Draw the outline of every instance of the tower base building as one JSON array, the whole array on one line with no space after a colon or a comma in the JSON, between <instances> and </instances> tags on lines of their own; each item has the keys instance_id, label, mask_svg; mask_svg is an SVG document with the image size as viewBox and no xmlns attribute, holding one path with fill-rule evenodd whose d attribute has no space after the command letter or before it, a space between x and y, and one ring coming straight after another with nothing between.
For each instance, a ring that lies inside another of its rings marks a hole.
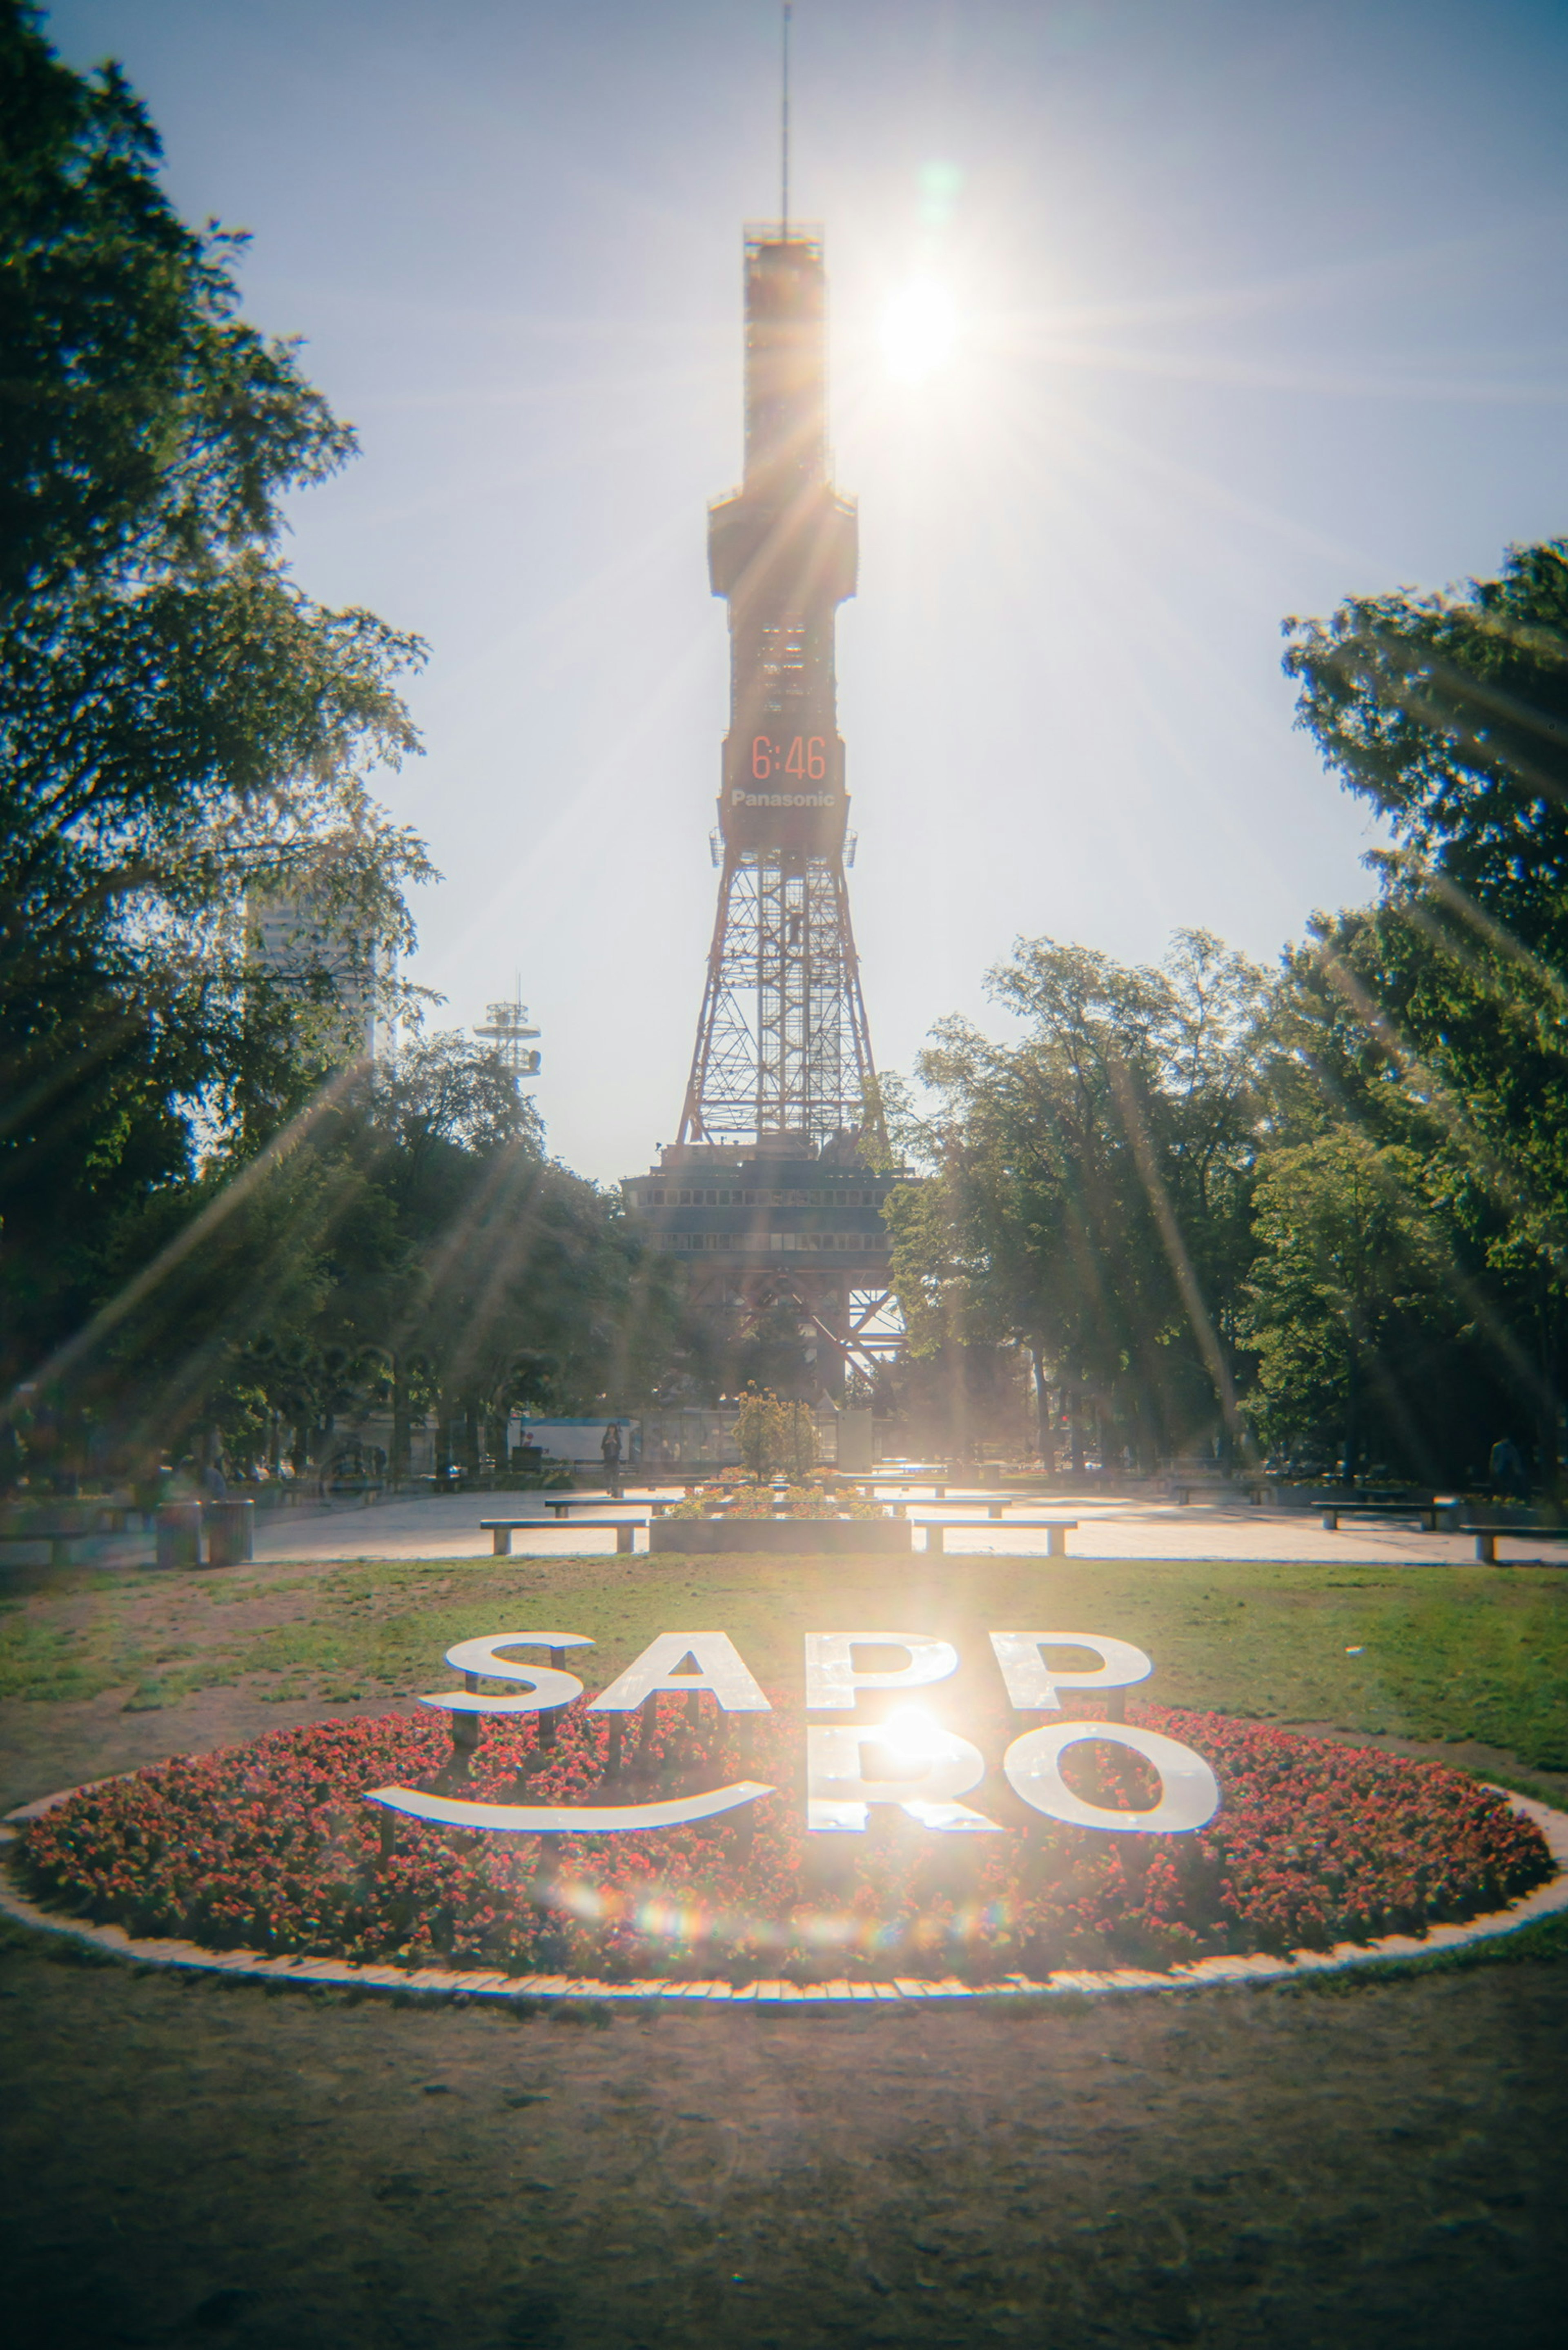
<instances>
[{"instance_id":1,"label":"tower base building","mask_svg":"<svg viewBox=\"0 0 1568 2350\"><path fill-rule=\"evenodd\" d=\"M689 1265L692 1302L711 1315L720 1342L737 1348L778 1309L794 1309L807 1352L815 1351L817 1385L836 1395L849 1369L869 1376L896 1351L901 1336L888 1278L889 1242L879 1210L898 1179L866 1168L853 1136L836 1139L814 1152L803 1139L781 1135L734 1146L676 1143L662 1149L657 1168L624 1186L628 1206L655 1243Z\"/></svg>"}]
</instances>

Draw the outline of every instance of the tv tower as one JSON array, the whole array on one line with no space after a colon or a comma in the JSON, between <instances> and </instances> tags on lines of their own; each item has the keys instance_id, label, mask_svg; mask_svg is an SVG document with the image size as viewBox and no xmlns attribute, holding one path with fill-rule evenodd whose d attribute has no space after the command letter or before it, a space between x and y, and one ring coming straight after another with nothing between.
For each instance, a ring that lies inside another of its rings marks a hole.
<instances>
[{"instance_id":1,"label":"tv tower","mask_svg":"<svg viewBox=\"0 0 1568 2350\"><path fill-rule=\"evenodd\" d=\"M849 800L836 707L836 608L857 588L857 506L831 484L826 436L826 286L820 230L788 221L787 8L783 218L744 231L744 471L742 484L710 505L707 546L712 591L728 601L731 655L730 724L722 748L717 841L722 868L697 1035L677 1139L650 1175L627 1183L628 1205L667 1247L693 1257L698 1294L740 1337L773 1305L798 1306L804 1336L816 1338L819 1382L836 1388L846 1363L867 1368L895 1345L882 1204L896 1178L872 1173L858 1155L873 1064L845 878Z\"/></svg>"}]
</instances>

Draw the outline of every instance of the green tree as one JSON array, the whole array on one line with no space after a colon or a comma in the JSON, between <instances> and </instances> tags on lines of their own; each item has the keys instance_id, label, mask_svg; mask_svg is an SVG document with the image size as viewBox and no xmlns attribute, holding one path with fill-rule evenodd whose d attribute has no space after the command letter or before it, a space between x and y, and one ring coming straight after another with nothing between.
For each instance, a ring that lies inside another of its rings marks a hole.
<instances>
[{"instance_id":1,"label":"green tree","mask_svg":"<svg viewBox=\"0 0 1568 2350\"><path fill-rule=\"evenodd\" d=\"M1263 1155L1254 1208L1257 1253L1251 1288L1250 1337L1258 1359L1256 1402L1263 1432L1279 1440L1334 1446L1343 1479L1353 1482L1360 1472L1369 1430L1376 1430L1383 1446L1431 1470L1429 1437L1420 1422L1409 1361L1431 1329L1449 1326L1443 1277L1449 1253L1422 1192L1421 1160L1397 1143L1378 1145L1358 1129L1340 1128Z\"/></svg>"},{"instance_id":2,"label":"green tree","mask_svg":"<svg viewBox=\"0 0 1568 2350\"><path fill-rule=\"evenodd\" d=\"M187 1449L202 1431L236 1463L286 1455L297 1471L330 1459L345 1416L384 1408L392 1415L391 1470L406 1471L413 1426L433 1419L441 1448L459 1427L457 1457L475 1466L483 1451L500 1455L506 1417L520 1406L569 1411L638 1403L656 1381L680 1315L680 1290L668 1264L644 1250L618 1201L546 1159L537 1115L500 1062L458 1034L421 1038L334 1096L310 1125L236 1168L213 1164L194 1188L160 1191L128 1218L119 1261L129 1270L83 1394L130 1461L159 1445Z\"/></svg>"},{"instance_id":3,"label":"green tree","mask_svg":"<svg viewBox=\"0 0 1568 2350\"><path fill-rule=\"evenodd\" d=\"M1480 909L1483 938L1501 928L1516 944L1568 958L1568 539L1510 550L1500 576L1446 594L1397 593L1348 599L1328 620L1289 620L1285 670L1301 685L1297 722L1314 735L1330 769L1388 819L1397 847L1382 868L1441 880L1440 899L1457 910Z\"/></svg>"},{"instance_id":4,"label":"green tree","mask_svg":"<svg viewBox=\"0 0 1568 2350\"><path fill-rule=\"evenodd\" d=\"M899 1143L932 1170L928 1185L899 1190L889 1203L895 1280L917 1350L972 1348L987 1340L1031 1347L1040 1386L1064 1391L1078 1466L1080 1402L1085 1399L1107 1442L1125 1443L1144 1461L1219 1428L1240 1433L1235 1388L1266 983L1262 973L1205 932L1179 932L1162 969L1126 968L1089 950L1049 941L1020 941L1012 962L990 974L990 993L1025 1025L1019 1040L996 1043L962 1020L943 1023L918 1066L936 1114L916 1118L907 1098L888 1102Z\"/></svg>"},{"instance_id":5,"label":"green tree","mask_svg":"<svg viewBox=\"0 0 1568 2350\"><path fill-rule=\"evenodd\" d=\"M1499 577L1449 594L1352 598L1327 620L1292 621L1285 668L1300 683L1299 715L1333 772L1389 821L1394 845L1370 860L1380 874L1383 901L1374 915L1318 922L1314 952L1345 1007L1337 1024L1359 1028L1382 1103L1403 1092L1442 1166L1470 1319L1514 1412L1534 1422L1535 1450L1545 1477L1554 1476L1568 1352L1568 541L1511 550Z\"/></svg>"},{"instance_id":6,"label":"green tree","mask_svg":"<svg viewBox=\"0 0 1568 2350\"><path fill-rule=\"evenodd\" d=\"M816 1461L816 1429L809 1404L801 1399L782 1399L773 1391L748 1388L740 1398L735 1435L743 1463L757 1481L782 1473L801 1483L808 1478Z\"/></svg>"},{"instance_id":7,"label":"green tree","mask_svg":"<svg viewBox=\"0 0 1568 2350\"><path fill-rule=\"evenodd\" d=\"M366 612L325 610L293 581L278 553L284 496L332 473L353 452L353 437L304 379L294 347L264 338L240 318L234 272L243 239L187 229L159 188L157 134L115 67L81 77L52 55L31 8L0 0L0 343L6 352L0 412L0 1376L7 1386L57 1367L61 1346L88 1324L134 1211L191 1185L198 1159L257 1149L303 1105L323 1069L299 1052L297 1006L248 966L244 907L252 892L308 889L332 916L394 952L410 939L400 885L430 870L419 843L376 808L365 773L416 746L393 681L421 649Z\"/></svg>"}]
</instances>

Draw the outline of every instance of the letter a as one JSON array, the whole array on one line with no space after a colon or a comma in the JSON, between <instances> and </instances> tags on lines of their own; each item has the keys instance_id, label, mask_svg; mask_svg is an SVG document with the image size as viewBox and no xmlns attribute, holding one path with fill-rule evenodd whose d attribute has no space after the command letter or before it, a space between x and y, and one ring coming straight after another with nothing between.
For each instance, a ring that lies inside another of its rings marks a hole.
<instances>
[{"instance_id":1,"label":"letter a","mask_svg":"<svg viewBox=\"0 0 1568 2350\"><path fill-rule=\"evenodd\" d=\"M727 1635L718 1631L670 1632L661 1635L589 1705L588 1711L632 1711L655 1691L711 1691L723 1711L750 1712L771 1711L771 1705ZM677 1674L674 1669L689 1657L697 1664L697 1672Z\"/></svg>"}]
</instances>

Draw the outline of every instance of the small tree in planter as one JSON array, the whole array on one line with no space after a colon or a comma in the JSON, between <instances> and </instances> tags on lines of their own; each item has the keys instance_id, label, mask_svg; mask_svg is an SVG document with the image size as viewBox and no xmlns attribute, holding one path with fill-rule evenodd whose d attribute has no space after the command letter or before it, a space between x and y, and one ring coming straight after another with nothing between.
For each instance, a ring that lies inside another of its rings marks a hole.
<instances>
[{"instance_id":1,"label":"small tree in planter","mask_svg":"<svg viewBox=\"0 0 1568 2350\"><path fill-rule=\"evenodd\" d=\"M753 1388L746 1391L741 1399L735 1436L743 1462L753 1478L761 1482L780 1464L783 1407L772 1390L763 1394Z\"/></svg>"},{"instance_id":2,"label":"small tree in planter","mask_svg":"<svg viewBox=\"0 0 1568 2350\"><path fill-rule=\"evenodd\" d=\"M817 1451L817 1431L810 1408L805 1402L797 1400L779 1407L784 1456L780 1463L796 1484L805 1483L815 1464Z\"/></svg>"},{"instance_id":3,"label":"small tree in planter","mask_svg":"<svg viewBox=\"0 0 1568 2350\"><path fill-rule=\"evenodd\" d=\"M810 1407L804 1402L781 1400L774 1392L750 1389L741 1399L736 1435L742 1460L753 1477L759 1482L782 1474L799 1485L808 1478L816 1460L817 1434Z\"/></svg>"}]
</instances>

